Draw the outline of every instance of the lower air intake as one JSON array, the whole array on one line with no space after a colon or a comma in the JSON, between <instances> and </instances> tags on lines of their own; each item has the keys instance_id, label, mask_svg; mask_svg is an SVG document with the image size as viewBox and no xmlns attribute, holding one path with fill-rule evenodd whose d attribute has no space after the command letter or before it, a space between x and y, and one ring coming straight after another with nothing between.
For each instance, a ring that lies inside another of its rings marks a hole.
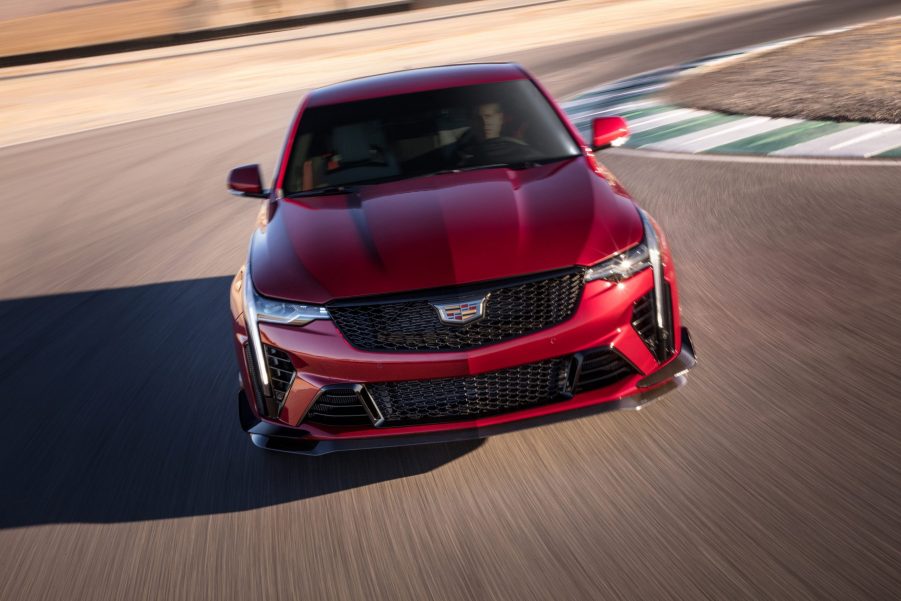
<instances>
[{"instance_id":1,"label":"lower air intake","mask_svg":"<svg viewBox=\"0 0 901 601\"><path fill-rule=\"evenodd\" d=\"M573 389L576 394L590 390L594 390L615 384L628 376L639 372L621 355L613 349L601 348L582 352L577 355L581 360Z\"/></svg>"},{"instance_id":2,"label":"lower air intake","mask_svg":"<svg viewBox=\"0 0 901 601\"><path fill-rule=\"evenodd\" d=\"M280 407L283 403L292 383L295 373L294 368L287 353L269 345L263 345L273 396Z\"/></svg>"},{"instance_id":3,"label":"lower air intake","mask_svg":"<svg viewBox=\"0 0 901 601\"><path fill-rule=\"evenodd\" d=\"M669 284L664 283L663 292L663 327L658 327L657 320L655 291L653 289L635 301L633 305L632 322L633 327L648 349L658 362L662 362L669 358L674 352L674 339L673 334L671 297Z\"/></svg>"},{"instance_id":4,"label":"lower air intake","mask_svg":"<svg viewBox=\"0 0 901 601\"><path fill-rule=\"evenodd\" d=\"M359 426L372 425L372 422L361 400L362 386L342 386L323 389L315 400L304 421L317 424L337 426Z\"/></svg>"},{"instance_id":5,"label":"lower air intake","mask_svg":"<svg viewBox=\"0 0 901 601\"><path fill-rule=\"evenodd\" d=\"M470 419L500 414L571 398L571 392L579 393L612 385L637 372L621 355L612 349L605 347L582 352L574 356L560 357L529 364L477 375L427 380L415 380L366 384L367 389L386 426L396 426Z\"/></svg>"}]
</instances>

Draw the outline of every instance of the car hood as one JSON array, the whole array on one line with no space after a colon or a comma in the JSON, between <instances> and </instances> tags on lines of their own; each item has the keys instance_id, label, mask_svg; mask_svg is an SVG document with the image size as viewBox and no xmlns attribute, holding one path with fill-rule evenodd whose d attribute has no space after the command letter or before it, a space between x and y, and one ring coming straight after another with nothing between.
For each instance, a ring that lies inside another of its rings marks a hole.
<instances>
[{"instance_id":1,"label":"car hood","mask_svg":"<svg viewBox=\"0 0 901 601\"><path fill-rule=\"evenodd\" d=\"M385 294L498 279L580 265L590 265L642 240L642 223L631 200L616 194L582 156L525 170L491 169L431 176L361 187L358 193L279 200L270 221L255 233L251 248L251 271L254 285L261 294L275 298L320 304L339 299Z\"/></svg>"}]
</instances>

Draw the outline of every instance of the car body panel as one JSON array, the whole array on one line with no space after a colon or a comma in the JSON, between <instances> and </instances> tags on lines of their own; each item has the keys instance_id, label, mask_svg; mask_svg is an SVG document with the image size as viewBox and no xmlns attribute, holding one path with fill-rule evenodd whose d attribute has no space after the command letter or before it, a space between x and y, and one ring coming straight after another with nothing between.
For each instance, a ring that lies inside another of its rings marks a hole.
<instances>
[{"instance_id":1,"label":"car body panel","mask_svg":"<svg viewBox=\"0 0 901 601\"><path fill-rule=\"evenodd\" d=\"M312 322L302 327L261 324L260 331L263 342L287 351L297 372L291 391L279 415L279 423L292 426L299 426L321 386L351 382L379 382L474 375L566 355L590 348L610 346L621 352L640 373L606 389L590 391L576 396L602 400L615 400L638 392L637 381L661 368L630 324L633 301L653 288L653 276L649 269L621 283L597 281L586 284L581 301L574 316L558 325L524 336L470 350L434 353L424 352L373 352L356 349L344 338L333 322L324 320ZM331 436L350 437L365 435L370 428L341 428L311 427L314 432ZM246 332L240 315L234 313L237 351L246 342ZM681 349L681 318L674 312L675 349ZM433 424L442 430L454 427L454 423ZM412 432L427 431L430 426L416 426ZM672 285L674 280L668 272L664 277ZM392 426L391 431L402 433L405 429ZM679 301L672 287L675 307Z\"/></svg>"},{"instance_id":2,"label":"car body panel","mask_svg":"<svg viewBox=\"0 0 901 601\"><path fill-rule=\"evenodd\" d=\"M264 296L320 304L333 300L463 284L595 263L642 241L642 223L632 202L614 193L609 185L587 168L584 156L525 170L499 168L424 177L362 187L358 194L341 194L281 200L264 232L254 237L251 259L255 286Z\"/></svg>"}]
</instances>

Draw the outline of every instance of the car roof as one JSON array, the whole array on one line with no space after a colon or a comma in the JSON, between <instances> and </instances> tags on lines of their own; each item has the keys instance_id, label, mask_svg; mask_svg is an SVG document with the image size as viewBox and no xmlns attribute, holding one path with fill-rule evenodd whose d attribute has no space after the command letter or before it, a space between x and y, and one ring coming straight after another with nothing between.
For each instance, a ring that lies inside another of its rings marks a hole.
<instances>
[{"instance_id":1,"label":"car roof","mask_svg":"<svg viewBox=\"0 0 901 601\"><path fill-rule=\"evenodd\" d=\"M339 83L316 89L310 93L307 99L307 106L321 106L437 89L523 79L528 79L528 74L516 63L475 63L421 68L364 77Z\"/></svg>"}]
</instances>

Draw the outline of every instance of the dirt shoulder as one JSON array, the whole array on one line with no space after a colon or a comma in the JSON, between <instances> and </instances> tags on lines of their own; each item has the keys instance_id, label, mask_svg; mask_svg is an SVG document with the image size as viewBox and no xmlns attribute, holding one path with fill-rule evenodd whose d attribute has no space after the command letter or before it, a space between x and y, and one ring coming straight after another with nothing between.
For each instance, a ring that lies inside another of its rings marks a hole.
<instances>
[{"instance_id":1,"label":"dirt shoulder","mask_svg":"<svg viewBox=\"0 0 901 601\"><path fill-rule=\"evenodd\" d=\"M675 104L728 113L838 121L871 121L901 123L901 19L897 18L853 30L814 38L745 58L716 69L687 77L668 88L664 94L666 100Z\"/></svg>"}]
</instances>

